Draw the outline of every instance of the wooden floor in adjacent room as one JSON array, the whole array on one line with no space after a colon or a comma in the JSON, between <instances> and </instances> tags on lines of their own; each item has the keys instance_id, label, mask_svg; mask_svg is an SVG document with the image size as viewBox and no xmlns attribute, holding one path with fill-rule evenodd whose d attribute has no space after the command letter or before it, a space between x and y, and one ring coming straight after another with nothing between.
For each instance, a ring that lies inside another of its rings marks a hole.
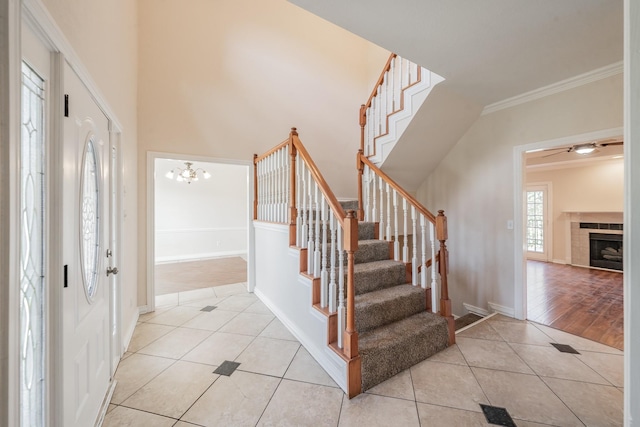
<instances>
[{"instance_id":1,"label":"wooden floor in adjacent room","mask_svg":"<svg viewBox=\"0 0 640 427\"><path fill-rule=\"evenodd\" d=\"M158 264L155 267L155 292L156 296L188 291L198 289L242 282L247 282L247 263L242 257L226 257L194 261Z\"/></svg>"},{"instance_id":2,"label":"wooden floor in adjacent room","mask_svg":"<svg viewBox=\"0 0 640 427\"><path fill-rule=\"evenodd\" d=\"M535 322L623 350L623 273L607 271L529 260L527 264L527 293L528 319Z\"/></svg>"}]
</instances>

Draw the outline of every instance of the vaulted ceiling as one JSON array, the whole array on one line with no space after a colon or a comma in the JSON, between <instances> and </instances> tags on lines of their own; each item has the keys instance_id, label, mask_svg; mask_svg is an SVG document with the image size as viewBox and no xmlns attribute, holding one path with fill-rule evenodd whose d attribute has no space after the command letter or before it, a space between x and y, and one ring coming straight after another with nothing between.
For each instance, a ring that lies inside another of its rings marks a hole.
<instances>
[{"instance_id":1,"label":"vaulted ceiling","mask_svg":"<svg viewBox=\"0 0 640 427\"><path fill-rule=\"evenodd\" d=\"M356 0L289 0L289 1L382 47L412 60L444 77L448 88L482 105L487 105L623 60L623 0L615 0Z\"/></svg>"}]
</instances>

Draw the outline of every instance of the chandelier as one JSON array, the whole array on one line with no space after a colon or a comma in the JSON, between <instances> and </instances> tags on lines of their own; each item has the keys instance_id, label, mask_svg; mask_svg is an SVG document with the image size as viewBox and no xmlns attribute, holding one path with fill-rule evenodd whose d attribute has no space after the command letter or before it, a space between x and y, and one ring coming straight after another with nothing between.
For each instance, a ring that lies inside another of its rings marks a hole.
<instances>
[{"instance_id":1,"label":"chandelier","mask_svg":"<svg viewBox=\"0 0 640 427\"><path fill-rule=\"evenodd\" d=\"M189 162L185 162L186 168L177 167L168 172L165 176L170 179L173 179L175 174L176 181L181 182L185 182L189 184L193 181L198 181L198 173L202 173L202 175L205 179L209 179L211 176L211 174L204 170L200 168L194 169L192 167L193 163Z\"/></svg>"}]
</instances>

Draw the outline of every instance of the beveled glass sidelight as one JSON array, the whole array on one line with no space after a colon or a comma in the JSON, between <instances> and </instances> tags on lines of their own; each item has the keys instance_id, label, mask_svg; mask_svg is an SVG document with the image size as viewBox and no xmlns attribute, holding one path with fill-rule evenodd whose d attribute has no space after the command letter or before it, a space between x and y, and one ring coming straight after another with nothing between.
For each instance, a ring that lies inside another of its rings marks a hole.
<instances>
[{"instance_id":1,"label":"beveled glass sidelight","mask_svg":"<svg viewBox=\"0 0 640 427\"><path fill-rule=\"evenodd\" d=\"M99 202L100 198L98 158L92 137L87 142L84 152L82 164L80 196L81 200L81 225L80 235L81 241L80 252L83 282L87 298L91 302L96 293L98 283L100 228Z\"/></svg>"}]
</instances>

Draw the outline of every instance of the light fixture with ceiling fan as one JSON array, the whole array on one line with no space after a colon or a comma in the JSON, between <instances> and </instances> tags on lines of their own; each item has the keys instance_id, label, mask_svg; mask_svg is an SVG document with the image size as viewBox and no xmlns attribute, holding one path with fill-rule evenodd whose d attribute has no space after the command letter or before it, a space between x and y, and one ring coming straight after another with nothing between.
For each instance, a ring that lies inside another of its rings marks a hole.
<instances>
[{"instance_id":1,"label":"light fixture with ceiling fan","mask_svg":"<svg viewBox=\"0 0 640 427\"><path fill-rule=\"evenodd\" d=\"M616 146L623 145L623 141L619 139L609 139L605 140L579 144L573 145L569 147L560 147L548 150L548 151L557 150L561 150L541 157L548 157L563 153L569 153L574 152L581 155L585 155L589 154L593 152L598 148L603 148L609 146Z\"/></svg>"}]
</instances>

